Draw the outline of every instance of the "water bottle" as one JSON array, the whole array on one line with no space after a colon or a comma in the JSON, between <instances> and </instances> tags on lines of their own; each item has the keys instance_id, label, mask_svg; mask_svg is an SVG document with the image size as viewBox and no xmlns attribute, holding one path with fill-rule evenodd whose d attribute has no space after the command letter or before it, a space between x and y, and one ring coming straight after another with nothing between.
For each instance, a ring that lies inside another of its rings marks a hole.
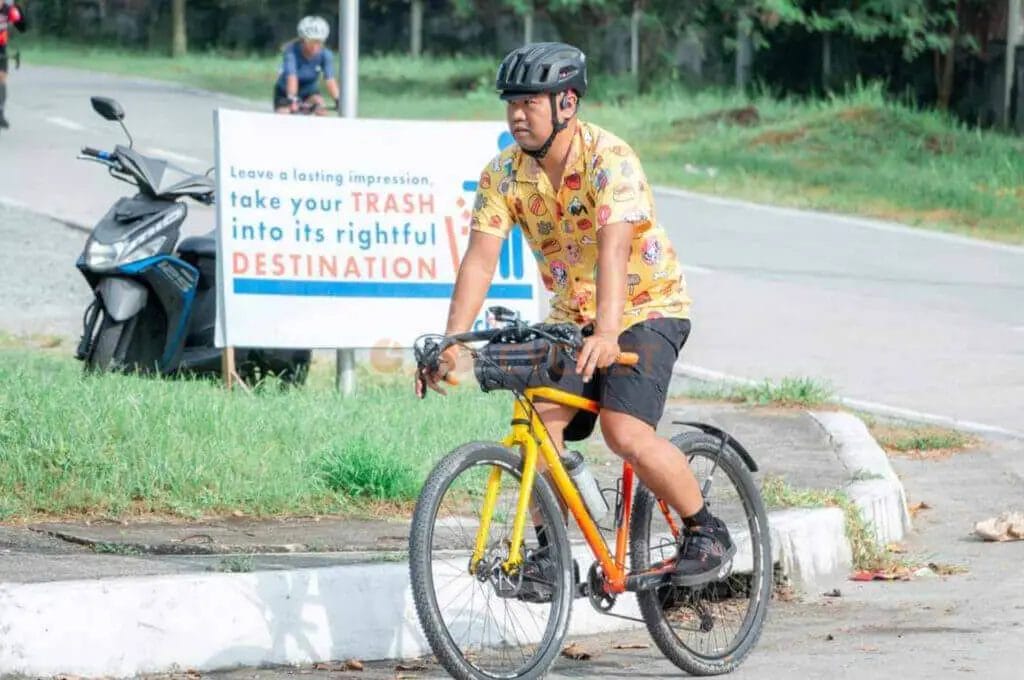
<instances>
[{"instance_id":1,"label":"water bottle","mask_svg":"<svg viewBox=\"0 0 1024 680\"><path fill-rule=\"evenodd\" d=\"M608 506L598 485L596 480L586 466L582 454L576 451L568 450L560 457L563 465L576 486L588 511L595 522L599 522L608 512Z\"/></svg>"}]
</instances>

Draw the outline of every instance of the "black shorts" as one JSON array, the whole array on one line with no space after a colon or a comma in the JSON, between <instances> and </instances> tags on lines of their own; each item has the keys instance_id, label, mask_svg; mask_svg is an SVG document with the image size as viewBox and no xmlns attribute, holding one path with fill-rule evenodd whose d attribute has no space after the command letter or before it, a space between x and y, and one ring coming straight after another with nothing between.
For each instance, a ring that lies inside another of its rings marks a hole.
<instances>
[{"instance_id":1,"label":"black shorts","mask_svg":"<svg viewBox=\"0 0 1024 680\"><path fill-rule=\"evenodd\" d=\"M9 64L9 58L7 54L7 48L5 44L4 46L0 46L0 72L8 72Z\"/></svg>"},{"instance_id":2,"label":"black shorts","mask_svg":"<svg viewBox=\"0 0 1024 680\"><path fill-rule=\"evenodd\" d=\"M615 365L597 372L589 383L583 383L582 378L573 371L563 374L557 385L558 389L580 395L599 402L601 407L631 415L655 427L663 414L675 363L690 331L691 325L688 319L661 318L637 323L619 335L619 344L622 351L638 353L640 362L634 366ZM590 436L596 424L597 415L583 410L577 412L566 428L564 436L565 441L580 441Z\"/></svg>"}]
</instances>

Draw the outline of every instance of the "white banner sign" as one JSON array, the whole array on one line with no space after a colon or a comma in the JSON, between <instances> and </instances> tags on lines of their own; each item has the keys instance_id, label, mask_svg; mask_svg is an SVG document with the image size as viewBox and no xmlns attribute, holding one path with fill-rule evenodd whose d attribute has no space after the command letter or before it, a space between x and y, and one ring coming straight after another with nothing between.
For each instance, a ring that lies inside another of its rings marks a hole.
<instances>
[{"instance_id":1,"label":"white banner sign","mask_svg":"<svg viewBox=\"0 0 1024 680\"><path fill-rule=\"evenodd\" d=\"M480 170L511 138L501 123L361 120L252 113L221 109L216 112L219 294L217 346L317 348L410 346L419 334L444 331L455 275L469 237L469 220ZM505 243L485 307L497 304L520 311L524 319L538 320L540 294L536 264L518 228Z\"/></svg>"}]
</instances>

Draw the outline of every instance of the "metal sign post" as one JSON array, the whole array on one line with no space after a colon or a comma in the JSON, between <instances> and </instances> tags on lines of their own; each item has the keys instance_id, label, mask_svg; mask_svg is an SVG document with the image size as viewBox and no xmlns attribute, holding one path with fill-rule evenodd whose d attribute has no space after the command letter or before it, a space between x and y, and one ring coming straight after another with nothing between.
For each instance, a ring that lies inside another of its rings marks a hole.
<instances>
[{"instance_id":1,"label":"metal sign post","mask_svg":"<svg viewBox=\"0 0 1024 680\"><path fill-rule=\"evenodd\" d=\"M339 43L342 66L341 70L342 116L348 118L357 118L358 88L359 25L359 0L339 0ZM344 396L350 396L355 392L356 384L355 353L352 348L343 348L336 351L336 377L337 387Z\"/></svg>"}]
</instances>

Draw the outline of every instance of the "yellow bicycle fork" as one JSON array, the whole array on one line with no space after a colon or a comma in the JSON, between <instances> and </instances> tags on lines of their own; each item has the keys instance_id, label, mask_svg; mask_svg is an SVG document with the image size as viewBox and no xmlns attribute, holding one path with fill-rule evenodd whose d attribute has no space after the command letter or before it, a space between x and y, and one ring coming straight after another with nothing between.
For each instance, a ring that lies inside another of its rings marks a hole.
<instances>
[{"instance_id":1,"label":"yellow bicycle fork","mask_svg":"<svg viewBox=\"0 0 1024 680\"><path fill-rule=\"evenodd\" d=\"M614 573L616 566L598 527L590 516L579 493L564 467L559 456L538 415L521 400L516 400L514 407L511 432L501 443L508 448L518 447L522 452L522 474L508 557L502 565L507 574L515 573L523 561L522 548L531 495L537 471L538 453L542 455L558 495L573 515L606 573ZM496 467L489 474L474 551L470 564L471 574L475 572L486 551L491 522L501 484L502 470ZM526 400L529 404L537 397L588 410L595 410L596 406L592 401L558 390L547 388L538 388L525 391Z\"/></svg>"}]
</instances>

